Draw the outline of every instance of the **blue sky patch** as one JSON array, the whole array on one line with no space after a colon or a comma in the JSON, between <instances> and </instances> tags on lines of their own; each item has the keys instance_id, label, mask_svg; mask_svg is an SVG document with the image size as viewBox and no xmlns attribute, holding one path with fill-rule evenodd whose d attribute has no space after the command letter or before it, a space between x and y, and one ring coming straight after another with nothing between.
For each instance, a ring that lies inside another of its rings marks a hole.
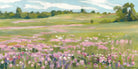
<instances>
[{"instance_id":1,"label":"blue sky patch","mask_svg":"<svg viewBox=\"0 0 138 69\"><path fill-rule=\"evenodd\" d=\"M110 12L114 12L113 9L113 7L119 5L123 5L123 4L128 2L132 2L135 6L136 11L138 11L138 4L135 3L138 3L138 0L0 0L0 11L4 12L5 11L12 12L10 11L15 12L16 8L18 7L23 8L21 9L25 12L26 11L33 11L37 12L38 11L43 12L41 11L46 11L50 12L52 10L67 10L80 11L81 8L85 9L90 12L90 11L94 10L100 12L105 12L103 11Z\"/></svg>"}]
</instances>

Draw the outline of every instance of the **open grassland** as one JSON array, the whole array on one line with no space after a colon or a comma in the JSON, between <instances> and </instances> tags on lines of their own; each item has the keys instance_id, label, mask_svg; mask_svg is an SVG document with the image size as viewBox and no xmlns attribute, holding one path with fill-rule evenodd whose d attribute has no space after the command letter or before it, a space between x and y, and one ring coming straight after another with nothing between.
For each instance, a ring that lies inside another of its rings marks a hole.
<instances>
[{"instance_id":1,"label":"open grassland","mask_svg":"<svg viewBox=\"0 0 138 69\"><path fill-rule=\"evenodd\" d=\"M93 22L96 23L96 24L105 19L111 19L109 20L114 19L116 18L115 14L110 14L106 15L100 14L65 14L63 15L58 15L53 17L38 19L27 19L29 20L25 19L0 19L0 27L9 27L13 26L11 27L24 26L43 26L56 25L60 25L65 24L63 25L70 24L89 24L91 19L95 21Z\"/></svg>"},{"instance_id":2,"label":"open grassland","mask_svg":"<svg viewBox=\"0 0 138 69\"><path fill-rule=\"evenodd\" d=\"M21 69L19 68L28 69L50 69L54 68L61 69L63 68L68 69L117 69L137 69L138 61L138 57L137 53L138 47L138 21L130 22L121 22L113 23L99 24L102 20L107 19L114 19L116 18L115 14L104 15L100 14L70 14L66 15L60 15L53 17L41 19L31 19L27 20L19 19L12 19L0 20L0 27L8 28L9 27L13 27L42 26L47 26L45 27L34 28L12 29L0 29L0 56L2 56L0 59L1 63L0 67L2 68L15 69ZM90 21L92 19L94 20L94 24L91 24Z\"/></svg>"}]
</instances>

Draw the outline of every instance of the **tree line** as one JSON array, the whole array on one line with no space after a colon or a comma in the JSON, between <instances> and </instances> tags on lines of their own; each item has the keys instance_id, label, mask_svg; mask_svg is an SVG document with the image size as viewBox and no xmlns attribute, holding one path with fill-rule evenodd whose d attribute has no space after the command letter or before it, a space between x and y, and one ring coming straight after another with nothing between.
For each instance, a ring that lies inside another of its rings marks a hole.
<instances>
[{"instance_id":1,"label":"tree line","mask_svg":"<svg viewBox=\"0 0 138 69\"><path fill-rule=\"evenodd\" d=\"M6 10L3 14L0 10L0 19L6 19L10 18L8 19L15 18L21 18L26 19L39 18L44 18L57 15L60 14L65 14L74 13L71 11L65 11L67 10L63 11L57 11L53 10L50 12L33 12L35 11L27 12L22 12L22 9L18 7L16 10L16 13L12 12L7 12Z\"/></svg>"},{"instance_id":2,"label":"tree line","mask_svg":"<svg viewBox=\"0 0 138 69\"><path fill-rule=\"evenodd\" d=\"M53 16L62 14L66 14L79 13L89 13L87 12L86 11L85 9L81 9L80 12L74 12L71 10L65 10L63 11L59 10L55 11L57 10L53 10L50 12L38 12L40 11L36 12L33 11L29 12L22 12L22 9L18 7L17 8L15 13L13 12L9 12L5 11L3 14L0 10L0 19L7 19L18 18L27 19L40 18L45 18ZM95 12L93 9L90 13L94 13L101 14L99 12ZM104 14L105 14L105 13L104 12Z\"/></svg>"},{"instance_id":3,"label":"tree line","mask_svg":"<svg viewBox=\"0 0 138 69\"><path fill-rule=\"evenodd\" d=\"M41 18L45 18L57 15L64 14L80 13L89 13L98 14L102 14L106 15L107 14L112 14L109 12L102 12L104 13L97 12L93 10L90 12L88 12L84 9L80 9L80 12L74 12L71 10L62 10L64 11L59 10L55 11L57 10L53 10L50 12L38 12L40 11L36 12L33 11L29 12L22 12L22 9L19 7L18 6L15 13L13 12L6 12L8 11L2 12L0 10L0 19L6 19L19 18L26 19ZM134 4L132 3L125 3L124 5L120 6L116 6L113 8L115 12L118 17L115 21L115 22L124 21L133 21L138 20L138 18L136 14L136 12L134 8Z\"/></svg>"}]
</instances>

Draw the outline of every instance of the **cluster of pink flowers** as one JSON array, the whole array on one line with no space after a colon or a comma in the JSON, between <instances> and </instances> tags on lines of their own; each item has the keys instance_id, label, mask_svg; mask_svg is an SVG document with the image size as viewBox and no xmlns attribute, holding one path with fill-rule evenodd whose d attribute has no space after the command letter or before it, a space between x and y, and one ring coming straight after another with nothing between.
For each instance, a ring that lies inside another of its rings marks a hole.
<instances>
[{"instance_id":1,"label":"cluster of pink flowers","mask_svg":"<svg viewBox=\"0 0 138 69\"><path fill-rule=\"evenodd\" d=\"M52 41L59 42L61 41L66 43L73 42L78 42L78 40L70 39L64 39L66 40L62 39L51 39L50 41L54 42Z\"/></svg>"},{"instance_id":2,"label":"cluster of pink flowers","mask_svg":"<svg viewBox=\"0 0 138 69\"><path fill-rule=\"evenodd\" d=\"M132 40L122 40L124 39L118 40L102 40L101 38L97 37L88 37L85 39L80 38L80 39L71 38L57 37L56 39L52 39L52 38L48 41L51 43L46 43L36 42L40 40L45 40L44 38L40 38L38 37L42 35L36 34L35 33L35 38L23 39L14 39L5 41L0 43L0 68L3 69L11 68L16 69L15 67L23 69L27 68L25 67L30 67L36 69L58 69L56 68L63 69L69 69L69 67L76 67L82 66L86 68L87 68L87 66L91 68L100 68L102 69L110 67L121 68L128 66L126 67L131 67L136 64L135 63L134 59L136 51L133 52L131 49L128 49L123 52L117 48L123 48L122 45L130 45L132 44ZM131 53L128 52L131 51Z\"/></svg>"}]
</instances>

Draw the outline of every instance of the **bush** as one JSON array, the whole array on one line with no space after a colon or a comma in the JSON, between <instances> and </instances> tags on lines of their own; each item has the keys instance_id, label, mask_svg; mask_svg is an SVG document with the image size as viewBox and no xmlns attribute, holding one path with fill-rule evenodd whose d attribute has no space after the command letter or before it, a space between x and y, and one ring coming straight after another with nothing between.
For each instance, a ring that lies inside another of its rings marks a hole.
<instances>
[{"instance_id":1,"label":"bush","mask_svg":"<svg viewBox=\"0 0 138 69\"><path fill-rule=\"evenodd\" d=\"M103 12L104 15L108 14L106 13L108 12Z\"/></svg>"},{"instance_id":2,"label":"bush","mask_svg":"<svg viewBox=\"0 0 138 69\"><path fill-rule=\"evenodd\" d=\"M105 19L101 21L99 22L101 23L111 23L115 21L114 19Z\"/></svg>"},{"instance_id":3,"label":"bush","mask_svg":"<svg viewBox=\"0 0 138 69\"><path fill-rule=\"evenodd\" d=\"M93 24L94 22L94 20L90 20L90 23Z\"/></svg>"}]
</instances>

